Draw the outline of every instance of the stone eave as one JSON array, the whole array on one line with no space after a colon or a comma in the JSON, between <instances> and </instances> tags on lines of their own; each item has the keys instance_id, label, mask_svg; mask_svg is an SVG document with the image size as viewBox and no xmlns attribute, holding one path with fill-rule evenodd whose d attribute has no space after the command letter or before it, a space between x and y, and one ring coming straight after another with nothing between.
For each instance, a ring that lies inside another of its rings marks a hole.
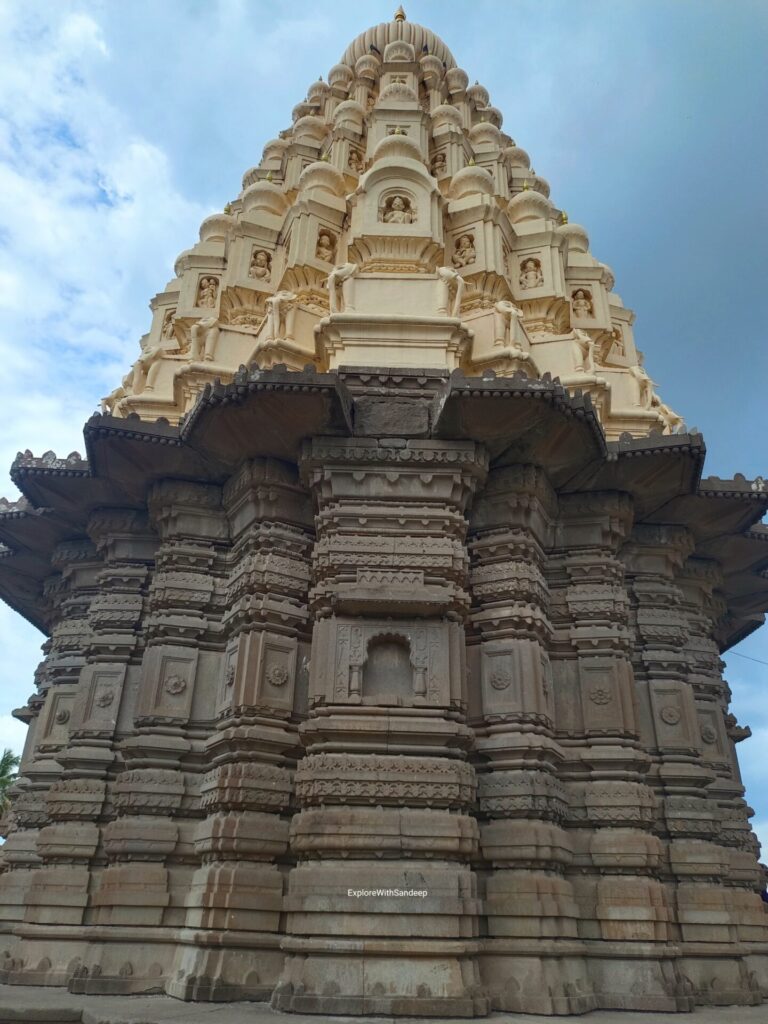
<instances>
[{"instance_id":1,"label":"stone eave","mask_svg":"<svg viewBox=\"0 0 768 1024\"><path fill-rule=\"evenodd\" d=\"M180 435L182 441L232 470L246 458L271 457L296 462L304 438L318 434L352 434L352 401L348 391L336 373L318 373L310 366L301 371L290 371L279 365L270 370L241 368L229 384L206 385L195 406L181 426ZM284 399L289 393L291 397L290 406Z\"/></svg>"},{"instance_id":2,"label":"stone eave","mask_svg":"<svg viewBox=\"0 0 768 1024\"><path fill-rule=\"evenodd\" d=\"M719 561L723 572L721 591L727 604L729 616L722 624L718 638L723 652L747 636L763 623L768 605L768 525L758 524L737 535L720 536L699 546L695 553Z\"/></svg>"},{"instance_id":3,"label":"stone eave","mask_svg":"<svg viewBox=\"0 0 768 1024\"><path fill-rule=\"evenodd\" d=\"M520 374L505 378L488 374L480 378L468 378L459 370L451 375L445 392L436 399L437 406L433 418L433 436L440 438L468 438L484 444L494 465L516 462L526 462L545 466L556 488L591 461L604 459L607 451L605 438L588 394L571 394L559 383L547 377L532 379Z\"/></svg>"},{"instance_id":4,"label":"stone eave","mask_svg":"<svg viewBox=\"0 0 768 1024\"><path fill-rule=\"evenodd\" d=\"M185 479L221 484L245 458L268 457L295 461L305 437L354 434L354 405L351 392L335 373L277 369L240 371L231 383L208 385L188 418L177 428L162 419L150 424L135 417L92 416L84 428L87 457L20 454L13 464L12 478L30 502L0 505L0 540L8 546L0 558L0 596L39 628L46 628L41 583L51 573L50 558L56 543L85 535L89 515L98 508L144 508L149 487L160 478ZM726 648L756 627L768 601L768 528L755 524L768 505L768 496L742 477L729 481L699 478L706 448L700 435L651 436L606 442L588 396L570 394L556 381L486 376L475 380L455 372L447 382L432 382L423 395L431 405L431 436L479 441L495 456L495 465L526 461L541 465L561 492L618 490L633 496L637 521L679 523L691 529L697 541L696 555L717 560L722 566L731 618L722 642Z\"/></svg>"},{"instance_id":5,"label":"stone eave","mask_svg":"<svg viewBox=\"0 0 768 1024\"><path fill-rule=\"evenodd\" d=\"M635 516L638 521L651 521L656 510L678 497L693 494L699 482L706 451L703 439L700 434L688 435L632 437L624 434L620 440L606 442L606 458L594 461L571 476L562 488L566 492L593 490L618 490L630 494L633 500Z\"/></svg>"},{"instance_id":6,"label":"stone eave","mask_svg":"<svg viewBox=\"0 0 768 1024\"><path fill-rule=\"evenodd\" d=\"M73 529L71 525L60 518L52 508L30 508L23 511L11 513L0 510L0 541L14 553L22 549L27 550L31 556L38 556L41 550L49 551L57 544L68 539L72 539Z\"/></svg>"},{"instance_id":7,"label":"stone eave","mask_svg":"<svg viewBox=\"0 0 768 1024\"><path fill-rule=\"evenodd\" d=\"M85 424L84 433L87 452L94 476L108 478L115 482L119 477L119 488L127 505L143 507L149 485L160 479L172 478L222 483L230 473L228 469L181 439L180 427L170 424L163 418L153 422L146 422L133 415L125 419L106 415L95 415Z\"/></svg>"},{"instance_id":8,"label":"stone eave","mask_svg":"<svg viewBox=\"0 0 768 1024\"><path fill-rule=\"evenodd\" d=\"M700 487L695 493L676 497L661 505L648 517L648 521L659 523L684 521L693 534L697 544L717 544L718 540L733 535L740 535L760 522L768 509L768 495L764 494L727 492L715 493L708 489L703 491Z\"/></svg>"},{"instance_id":9,"label":"stone eave","mask_svg":"<svg viewBox=\"0 0 768 1024\"><path fill-rule=\"evenodd\" d=\"M0 542L0 598L14 610L42 632L46 634L48 621L46 605L42 590L42 580L51 574L51 569L43 554L34 555L26 549L16 550Z\"/></svg>"},{"instance_id":10,"label":"stone eave","mask_svg":"<svg viewBox=\"0 0 768 1024\"><path fill-rule=\"evenodd\" d=\"M43 457L38 458L27 452L18 454L11 467L10 476L12 481L35 508L55 509L58 515L68 520L79 521L84 497L90 497L90 507L111 504L112 488L103 480L94 478L89 463L80 457L76 463L63 459Z\"/></svg>"}]
</instances>

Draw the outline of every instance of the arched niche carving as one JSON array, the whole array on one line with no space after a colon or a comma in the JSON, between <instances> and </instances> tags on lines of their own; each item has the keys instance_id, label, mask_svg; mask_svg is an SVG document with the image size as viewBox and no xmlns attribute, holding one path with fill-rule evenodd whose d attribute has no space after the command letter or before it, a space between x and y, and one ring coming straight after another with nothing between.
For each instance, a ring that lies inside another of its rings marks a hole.
<instances>
[{"instance_id":1,"label":"arched niche carving","mask_svg":"<svg viewBox=\"0 0 768 1024\"><path fill-rule=\"evenodd\" d=\"M418 213L417 198L413 191L398 185L394 185L381 191L379 197L378 218L381 223L407 224L417 223Z\"/></svg>"},{"instance_id":2,"label":"arched niche carving","mask_svg":"<svg viewBox=\"0 0 768 1024\"><path fill-rule=\"evenodd\" d=\"M400 266L404 272L432 270L443 244L442 202L436 183L422 162L408 157L400 157L396 160L380 159L363 175L352 198L349 243L350 258L359 263L363 272L381 268L393 273ZM402 143L403 136L392 136L397 141Z\"/></svg>"},{"instance_id":3,"label":"arched niche carving","mask_svg":"<svg viewBox=\"0 0 768 1024\"><path fill-rule=\"evenodd\" d=\"M415 669L413 663L410 639L404 634L396 632L382 632L369 637L366 647L365 659L362 669L362 697L364 703L412 705L415 694Z\"/></svg>"}]
</instances>

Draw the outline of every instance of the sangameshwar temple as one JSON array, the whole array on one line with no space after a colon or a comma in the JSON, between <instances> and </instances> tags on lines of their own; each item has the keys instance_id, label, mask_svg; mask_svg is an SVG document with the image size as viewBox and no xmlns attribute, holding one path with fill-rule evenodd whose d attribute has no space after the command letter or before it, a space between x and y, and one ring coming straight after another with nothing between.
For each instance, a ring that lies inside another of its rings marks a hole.
<instances>
[{"instance_id":1,"label":"sangameshwar temple","mask_svg":"<svg viewBox=\"0 0 768 1024\"><path fill-rule=\"evenodd\" d=\"M0 877L0 982L98 994L166 993L184 1000L262 1000L287 1013L480 1017L497 1010L566 1015L602 1008L688 1012L700 1005L757 1004L768 998L768 919L760 894L764 879L734 747L750 733L731 713L721 654L761 624L768 601L768 496L763 479L704 477L704 439L661 399L608 265L592 254L585 228L569 222L482 86L460 68L444 42L400 11L356 38L301 102L223 211L203 220L198 241L177 258L173 279L151 299L151 322L123 379L84 426L85 455L19 453L10 474L23 497L0 502L0 596L47 636L32 695L15 713L30 729L4 832Z\"/></svg>"}]
</instances>

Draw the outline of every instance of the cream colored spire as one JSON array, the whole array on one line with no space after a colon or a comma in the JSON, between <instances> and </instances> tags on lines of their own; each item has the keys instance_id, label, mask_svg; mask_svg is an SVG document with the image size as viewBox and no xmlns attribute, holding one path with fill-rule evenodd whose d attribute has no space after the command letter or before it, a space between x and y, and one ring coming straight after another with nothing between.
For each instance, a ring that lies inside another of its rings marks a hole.
<instances>
[{"instance_id":1,"label":"cream colored spire","mask_svg":"<svg viewBox=\"0 0 768 1024\"><path fill-rule=\"evenodd\" d=\"M199 242L178 257L175 277L152 302L153 321L132 369L104 403L116 415L164 416L173 422L190 410L201 389L217 377L227 381L242 363L332 370L343 364L391 367L425 366L507 375L521 371L533 377L549 373L566 385L590 394L609 437L679 429L682 421L658 397L640 362L633 339L633 316L613 290L613 272L590 253L587 234L552 203L547 182L532 170L529 155L502 131L503 118L486 89L458 67L440 37L407 19L401 6L392 20L361 33L330 72L310 85L305 99L293 109L293 125L265 146L262 161L244 175L242 194L201 225Z\"/></svg>"}]
</instances>

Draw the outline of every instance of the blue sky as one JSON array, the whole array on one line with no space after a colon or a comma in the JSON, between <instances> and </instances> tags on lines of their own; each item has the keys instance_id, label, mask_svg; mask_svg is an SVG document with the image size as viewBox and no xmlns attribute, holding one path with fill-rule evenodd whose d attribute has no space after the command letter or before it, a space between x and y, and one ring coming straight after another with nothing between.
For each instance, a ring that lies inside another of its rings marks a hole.
<instances>
[{"instance_id":1,"label":"blue sky","mask_svg":"<svg viewBox=\"0 0 768 1024\"><path fill-rule=\"evenodd\" d=\"M130 365L149 322L148 301L171 278L173 259L195 240L200 221L237 194L243 172L259 160L264 143L290 124L290 112L314 79L327 73L356 33L392 15L396 3L235 0L44 0L0 0L0 385L4 414L0 423L0 467L8 467L18 449L69 451L82 447L81 425ZM707 474L768 474L763 418L768 345L765 309L768 140L768 5L762 0L477 0L424 0L405 4L407 16L436 30L471 77L484 84L505 116L504 129L532 155L533 165L551 184L553 201L588 229L594 254L613 268L622 299L637 312L635 334L662 397L704 433L708 448ZM768 630L760 631L727 658L736 714L755 734L738 748L758 832L768 844L768 702ZM7 714L29 694L42 636L4 607L0 611L0 745L19 746L24 729ZM9 480L0 493L15 494Z\"/></svg>"}]
</instances>

